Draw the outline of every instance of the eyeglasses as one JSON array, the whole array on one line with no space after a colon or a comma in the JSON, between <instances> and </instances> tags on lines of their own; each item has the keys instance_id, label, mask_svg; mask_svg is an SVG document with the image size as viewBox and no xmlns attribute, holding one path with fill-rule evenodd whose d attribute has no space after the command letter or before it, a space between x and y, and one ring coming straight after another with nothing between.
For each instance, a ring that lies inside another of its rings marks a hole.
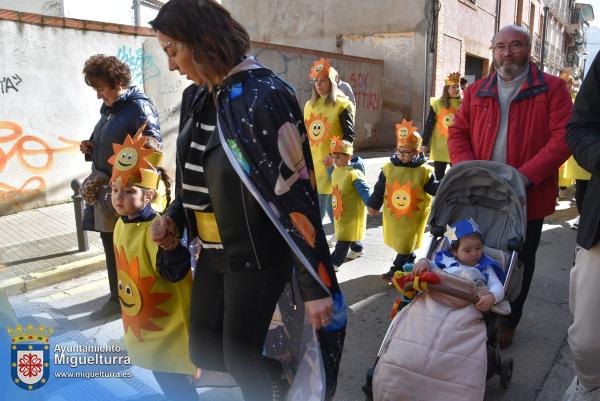
<instances>
[{"instance_id":1,"label":"eyeglasses","mask_svg":"<svg viewBox=\"0 0 600 401\"><path fill-rule=\"evenodd\" d=\"M507 51L505 50L510 50L511 54L513 52L518 52L528 45L526 45L522 43L521 42L516 41L509 44L510 45L504 44L499 44L492 47L493 51L496 53L503 53Z\"/></svg>"}]
</instances>

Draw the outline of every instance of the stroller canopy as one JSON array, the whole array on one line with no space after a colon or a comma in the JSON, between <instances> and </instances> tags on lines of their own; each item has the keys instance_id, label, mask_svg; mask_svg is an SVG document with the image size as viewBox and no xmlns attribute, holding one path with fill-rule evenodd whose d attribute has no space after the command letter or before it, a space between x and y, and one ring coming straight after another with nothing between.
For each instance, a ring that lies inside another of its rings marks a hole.
<instances>
[{"instance_id":1,"label":"stroller canopy","mask_svg":"<svg viewBox=\"0 0 600 401\"><path fill-rule=\"evenodd\" d=\"M518 171L509 165L498 162L477 160L462 162L452 166L442 181L433 202L429 222L430 226L438 225L444 227L462 219L471 218L477 222L483 234L486 246L507 251L507 243L510 239L525 240L526 228L526 192L524 179Z\"/></svg>"}]
</instances>

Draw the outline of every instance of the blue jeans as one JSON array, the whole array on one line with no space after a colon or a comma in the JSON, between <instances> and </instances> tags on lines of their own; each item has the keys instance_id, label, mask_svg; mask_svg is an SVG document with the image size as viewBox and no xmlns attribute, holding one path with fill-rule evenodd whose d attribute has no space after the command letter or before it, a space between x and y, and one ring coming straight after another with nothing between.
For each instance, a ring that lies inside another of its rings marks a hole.
<instances>
[{"instance_id":1,"label":"blue jeans","mask_svg":"<svg viewBox=\"0 0 600 401\"><path fill-rule=\"evenodd\" d=\"M332 222L332 224L334 220L332 202L332 195L330 194L324 194L318 193L318 199L320 211L321 220L323 220L326 212Z\"/></svg>"},{"instance_id":2,"label":"blue jeans","mask_svg":"<svg viewBox=\"0 0 600 401\"><path fill-rule=\"evenodd\" d=\"M363 249L363 244L359 241L337 241L334 251L332 254L332 261L335 266L341 266L344 262L349 249L351 249L355 252L361 252Z\"/></svg>"}]
</instances>

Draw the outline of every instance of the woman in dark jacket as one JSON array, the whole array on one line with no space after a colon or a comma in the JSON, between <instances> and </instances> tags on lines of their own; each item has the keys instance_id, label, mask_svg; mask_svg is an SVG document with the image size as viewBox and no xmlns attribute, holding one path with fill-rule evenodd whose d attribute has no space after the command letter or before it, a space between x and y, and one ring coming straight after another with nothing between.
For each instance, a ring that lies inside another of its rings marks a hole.
<instances>
[{"instance_id":1,"label":"woman in dark jacket","mask_svg":"<svg viewBox=\"0 0 600 401\"><path fill-rule=\"evenodd\" d=\"M236 380L246 401L278 400L282 390L281 384L269 376L270 362L262 356L264 342L276 304L292 272L292 260L308 318L318 332L327 378L327 399L333 395L345 329L345 313L333 317L334 305L343 305L320 220L310 152L299 106L289 87L269 70L245 55L250 45L248 34L219 4L211 0L173 0L164 5L152 25L169 60L169 66L207 90L198 90L196 102L183 101L193 105L189 125L178 141L177 157L181 182L178 200L156 226L153 235L158 244L167 249L173 246L184 229L198 236L201 248L195 273L191 307L190 346L192 361L203 369L229 371ZM320 329L327 325L330 331Z\"/></svg>"},{"instance_id":2,"label":"woman in dark jacket","mask_svg":"<svg viewBox=\"0 0 600 401\"><path fill-rule=\"evenodd\" d=\"M129 86L131 78L129 67L116 57L99 54L91 57L86 61L83 71L86 83L96 92L98 98L103 101L100 111L101 116L95 127L90 139L81 142L80 149L92 163L92 173L83 183L81 191L87 203L84 219L84 229L100 232L106 259L110 291L110 298L103 308L91 314L92 319L99 319L120 313L117 285L117 275L113 244L113 232L117 215L111 204L108 181L112 173L112 166L107 160L114 154L112 143L122 144L127 133L134 135L142 125L147 124L142 134L155 138L154 145L159 147L163 144L160 132L158 112L147 96L134 86Z\"/></svg>"}]
</instances>

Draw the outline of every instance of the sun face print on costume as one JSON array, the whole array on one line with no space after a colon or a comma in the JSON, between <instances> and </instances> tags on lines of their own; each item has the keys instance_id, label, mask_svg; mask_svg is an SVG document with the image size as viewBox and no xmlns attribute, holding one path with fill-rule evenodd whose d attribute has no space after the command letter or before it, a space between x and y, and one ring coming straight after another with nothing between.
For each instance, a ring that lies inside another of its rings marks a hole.
<instances>
[{"instance_id":1,"label":"sun face print on costume","mask_svg":"<svg viewBox=\"0 0 600 401\"><path fill-rule=\"evenodd\" d=\"M125 333L130 329L135 336L141 341L143 341L143 336L142 329L149 331L159 331L163 329L152 321L152 319L167 316L170 314L157 307L171 298L172 294L163 292L151 292L156 280L155 276L140 277L139 264L137 257L132 258L132 260L128 261L122 246L120 250L115 247L115 254L117 262L118 273L118 287L119 297L123 313L122 317Z\"/></svg>"},{"instance_id":2,"label":"sun face print on costume","mask_svg":"<svg viewBox=\"0 0 600 401\"><path fill-rule=\"evenodd\" d=\"M341 191L340 191L338 186L336 184L334 187L333 185L332 196L332 205L334 217L335 220L339 220L341 217L343 213L343 204Z\"/></svg>"},{"instance_id":3,"label":"sun face print on costume","mask_svg":"<svg viewBox=\"0 0 600 401\"><path fill-rule=\"evenodd\" d=\"M123 313L129 316L134 316L138 314L142 306L142 302L139 290L134 281L124 270L118 270L118 294Z\"/></svg>"},{"instance_id":4,"label":"sun face print on costume","mask_svg":"<svg viewBox=\"0 0 600 401\"><path fill-rule=\"evenodd\" d=\"M447 137L448 135L448 128L454 124L454 120L455 114L458 110L455 108L448 109L443 109L441 110L437 120L436 127L440 135Z\"/></svg>"},{"instance_id":5,"label":"sun face print on costume","mask_svg":"<svg viewBox=\"0 0 600 401\"><path fill-rule=\"evenodd\" d=\"M418 197L418 193L412 188L410 180L403 185L401 185L395 178L393 184L386 184L385 196L386 208L388 208L396 219L406 216L409 218L413 218L413 213L419 211L418 204L422 199Z\"/></svg>"},{"instance_id":6,"label":"sun face print on costume","mask_svg":"<svg viewBox=\"0 0 600 401\"><path fill-rule=\"evenodd\" d=\"M305 122L307 128L310 145L314 147L319 145L327 139L326 143L330 144L329 137L330 136L329 132L332 126L327 122L327 118L321 114L315 115L311 113L310 117Z\"/></svg>"},{"instance_id":7,"label":"sun face print on costume","mask_svg":"<svg viewBox=\"0 0 600 401\"><path fill-rule=\"evenodd\" d=\"M141 174L140 169L145 169L154 170L153 164L144 159L155 152L151 149L143 148L148 138L141 135L147 123L144 123L133 138L128 133L122 145L113 143L114 154L108 159L108 163L114 166L110 182L120 179L123 185L131 185L130 179L134 177L141 181Z\"/></svg>"}]
</instances>

